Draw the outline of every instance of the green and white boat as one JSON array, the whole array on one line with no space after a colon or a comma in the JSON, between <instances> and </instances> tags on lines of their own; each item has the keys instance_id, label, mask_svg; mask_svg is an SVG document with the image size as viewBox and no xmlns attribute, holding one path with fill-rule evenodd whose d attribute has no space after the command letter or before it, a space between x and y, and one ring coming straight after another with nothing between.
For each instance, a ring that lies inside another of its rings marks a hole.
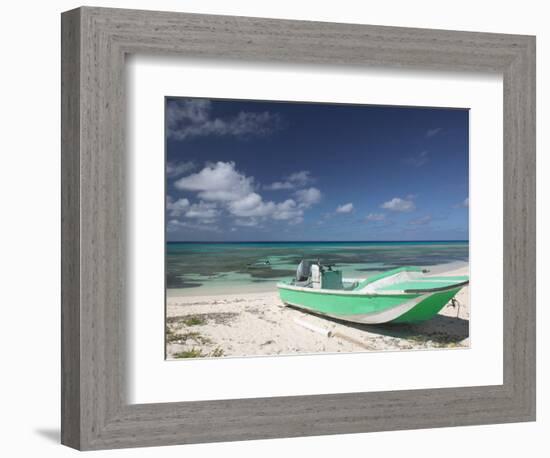
<instances>
[{"instance_id":1,"label":"green and white boat","mask_svg":"<svg viewBox=\"0 0 550 458\"><path fill-rule=\"evenodd\" d=\"M403 267L391 270L363 279L342 279L342 271L334 269L332 265L322 265L318 262L301 261L294 279L277 283L281 300L285 304L316 313L351 322L367 324L400 323L412 323L424 321L433 318L469 281L468 276L427 276L428 271L418 267Z\"/></svg>"}]
</instances>

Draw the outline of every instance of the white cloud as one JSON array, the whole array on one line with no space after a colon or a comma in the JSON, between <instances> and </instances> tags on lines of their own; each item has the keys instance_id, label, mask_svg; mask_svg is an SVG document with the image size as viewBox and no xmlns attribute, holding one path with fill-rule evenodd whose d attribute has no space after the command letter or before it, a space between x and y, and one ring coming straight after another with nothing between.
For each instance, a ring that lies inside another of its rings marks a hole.
<instances>
[{"instance_id":1,"label":"white cloud","mask_svg":"<svg viewBox=\"0 0 550 458\"><path fill-rule=\"evenodd\" d=\"M461 202L457 204L453 205L453 208L468 208L469 206L469 197L467 197Z\"/></svg>"},{"instance_id":2,"label":"white cloud","mask_svg":"<svg viewBox=\"0 0 550 458\"><path fill-rule=\"evenodd\" d=\"M303 211L293 199L288 199L281 203L276 204L275 208L272 215L273 219L280 220L302 220L303 216Z\"/></svg>"},{"instance_id":3,"label":"white cloud","mask_svg":"<svg viewBox=\"0 0 550 458\"><path fill-rule=\"evenodd\" d=\"M409 222L410 225L424 225L429 224L432 220L432 219L431 215L428 215L414 219L410 221Z\"/></svg>"},{"instance_id":4,"label":"white cloud","mask_svg":"<svg viewBox=\"0 0 550 458\"><path fill-rule=\"evenodd\" d=\"M353 203L348 203L340 205L336 208L336 213L349 213L353 212L354 208Z\"/></svg>"},{"instance_id":5,"label":"white cloud","mask_svg":"<svg viewBox=\"0 0 550 458\"><path fill-rule=\"evenodd\" d=\"M167 137L178 140L183 140L193 137L212 135L219 136L234 136L239 137L252 135L256 136L269 134L279 126L280 120L279 115L266 112L240 112L235 116L224 118L217 118L212 116L212 103L208 100L202 99L169 101L166 112Z\"/></svg>"},{"instance_id":6,"label":"white cloud","mask_svg":"<svg viewBox=\"0 0 550 458\"><path fill-rule=\"evenodd\" d=\"M312 187L310 188L296 191L295 194L298 202L300 206L304 208L308 208L313 205L319 203L322 197L322 195L319 189Z\"/></svg>"},{"instance_id":7,"label":"white cloud","mask_svg":"<svg viewBox=\"0 0 550 458\"><path fill-rule=\"evenodd\" d=\"M435 128L431 129L428 129L426 132L425 136L428 138L433 137L442 131L442 128Z\"/></svg>"},{"instance_id":8,"label":"white cloud","mask_svg":"<svg viewBox=\"0 0 550 458\"><path fill-rule=\"evenodd\" d=\"M304 189L296 192L296 199L288 199L282 202L265 201L260 194L255 191L254 178L245 175L237 170L234 162L218 162L214 164L207 164L201 171L180 179L175 182L176 189L196 192L201 201L197 204L189 205L184 214L186 217L207 218L214 218L219 215L221 205L230 215L238 218L240 222L261 218L270 218L276 220L286 220L295 223L303 221L304 210L319 202L321 198L321 192L315 188ZM301 178L294 177L295 182ZM302 179L307 175L302 175Z\"/></svg>"},{"instance_id":9,"label":"white cloud","mask_svg":"<svg viewBox=\"0 0 550 458\"><path fill-rule=\"evenodd\" d=\"M400 212L408 212L413 211L417 208L412 198L412 196L408 196L404 199L397 197L395 197L389 201L385 202L380 207L386 209L393 211Z\"/></svg>"},{"instance_id":10,"label":"white cloud","mask_svg":"<svg viewBox=\"0 0 550 458\"><path fill-rule=\"evenodd\" d=\"M180 120L185 119L194 124L207 121L211 110L211 101L204 99L189 99L187 100L182 100L172 101L167 104L166 115L166 121L169 128Z\"/></svg>"},{"instance_id":11,"label":"white cloud","mask_svg":"<svg viewBox=\"0 0 550 458\"><path fill-rule=\"evenodd\" d=\"M262 197L258 194L254 192L251 192L241 199L233 201L229 204L231 209L233 210L236 215L239 211L245 212L256 208L263 203Z\"/></svg>"},{"instance_id":12,"label":"white cloud","mask_svg":"<svg viewBox=\"0 0 550 458\"><path fill-rule=\"evenodd\" d=\"M381 213L371 213L364 219L368 222L377 222L384 221L386 218L385 214Z\"/></svg>"},{"instance_id":13,"label":"white cloud","mask_svg":"<svg viewBox=\"0 0 550 458\"><path fill-rule=\"evenodd\" d=\"M293 189L305 186L310 183L314 181L309 172L304 170L290 174L284 181L278 181L264 186L264 189L269 190L284 190Z\"/></svg>"},{"instance_id":14,"label":"white cloud","mask_svg":"<svg viewBox=\"0 0 550 458\"><path fill-rule=\"evenodd\" d=\"M201 201L197 204L192 204L189 208L185 213L186 218L192 218L204 220L211 220L215 219L218 215L219 211L215 203L208 203Z\"/></svg>"},{"instance_id":15,"label":"white cloud","mask_svg":"<svg viewBox=\"0 0 550 458\"><path fill-rule=\"evenodd\" d=\"M291 183L295 183L298 186L304 186L308 184L313 181L309 171L302 171L296 172L289 175L288 179Z\"/></svg>"},{"instance_id":16,"label":"white cloud","mask_svg":"<svg viewBox=\"0 0 550 458\"><path fill-rule=\"evenodd\" d=\"M166 172L168 177L177 177L182 175L192 170L196 167L195 163L191 161L184 161L182 162L167 162L166 167Z\"/></svg>"},{"instance_id":17,"label":"white cloud","mask_svg":"<svg viewBox=\"0 0 550 458\"><path fill-rule=\"evenodd\" d=\"M239 201L230 203L228 208L231 214L240 217L269 217L276 220L283 220L298 219L303 217L303 210L292 198L280 203L275 203L271 201L265 202L257 193Z\"/></svg>"},{"instance_id":18,"label":"white cloud","mask_svg":"<svg viewBox=\"0 0 550 458\"><path fill-rule=\"evenodd\" d=\"M423 151L416 155L407 158L403 160L406 164L411 165L415 167L420 167L427 163L429 160L429 156L427 151Z\"/></svg>"},{"instance_id":19,"label":"white cloud","mask_svg":"<svg viewBox=\"0 0 550 458\"><path fill-rule=\"evenodd\" d=\"M167 232L177 232L186 229L190 229L196 231L201 231L220 232L220 228L214 224L213 225L214 221L202 221L198 223L194 222L184 221L180 221L176 219L173 219L168 222L167 227Z\"/></svg>"},{"instance_id":20,"label":"white cloud","mask_svg":"<svg viewBox=\"0 0 550 458\"><path fill-rule=\"evenodd\" d=\"M166 206L167 211L169 216L173 218L179 218L183 217L201 220L201 222L214 221L219 214L219 210L217 207L216 203L209 203L201 201L197 203L191 204L187 198L181 198L175 201L172 200L170 196L168 196Z\"/></svg>"},{"instance_id":21,"label":"white cloud","mask_svg":"<svg viewBox=\"0 0 550 458\"><path fill-rule=\"evenodd\" d=\"M180 221L176 220L169 220L167 224L167 231L170 232L175 232L182 227L184 227Z\"/></svg>"},{"instance_id":22,"label":"white cloud","mask_svg":"<svg viewBox=\"0 0 550 458\"><path fill-rule=\"evenodd\" d=\"M258 220L254 218L250 218L246 219L236 219L234 222L236 225L244 227L257 227L259 224L259 220ZM230 230L234 231L237 229L233 228Z\"/></svg>"},{"instance_id":23,"label":"white cloud","mask_svg":"<svg viewBox=\"0 0 550 458\"><path fill-rule=\"evenodd\" d=\"M266 203L259 194L252 192L244 197L229 203L228 208L231 214L241 217L265 217L270 216L273 212L276 204L270 201Z\"/></svg>"},{"instance_id":24,"label":"white cloud","mask_svg":"<svg viewBox=\"0 0 550 458\"><path fill-rule=\"evenodd\" d=\"M303 223L304 219L303 217L295 217L297 218L290 219L287 224L294 225ZM285 230L285 232L288 232L288 230Z\"/></svg>"},{"instance_id":25,"label":"white cloud","mask_svg":"<svg viewBox=\"0 0 550 458\"><path fill-rule=\"evenodd\" d=\"M182 198L176 201L172 201L172 199L168 195L166 207L168 212L171 217L178 217L184 215L189 208L190 204L189 200L186 198Z\"/></svg>"},{"instance_id":26,"label":"white cloud","mask_svg":"<svg viewBox=\"0 0 550 458\"><path fill-rule=\"evenodd\" d=\"M247 177L236 170L234 162L216 162L218 163L208 165L199 172L186 177L181 178L175 182L174 186L179 190L196 191L201 199L213 201L226 201L228 202L244 198L253 191L253 177Z\"/></svg>"},{"instance_id":27,"label":"white cloud","mask_svg":"<svg viewBox=\"0 0 550 458\"><path fill-rule=\"evenodd\" d=\"M285 182L275 182L264 186L264 189L273 191L282 190L294 189L295 185L288 181L283 181Z\"/></svg>"}]
</instances>

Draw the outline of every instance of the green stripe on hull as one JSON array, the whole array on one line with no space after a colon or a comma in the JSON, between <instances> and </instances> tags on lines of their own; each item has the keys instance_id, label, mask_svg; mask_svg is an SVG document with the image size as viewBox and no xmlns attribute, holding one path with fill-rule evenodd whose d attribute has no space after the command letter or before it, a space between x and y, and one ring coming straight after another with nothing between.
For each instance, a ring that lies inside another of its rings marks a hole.
<instances>
[{"instance_id":1,"label":"green stripe on hull","mask_svg":"<svg viewBox=\"0 0 550 458\"><path fill-rule=\"evenodd\" d=\"M421 296L420 294L373 295L341 294L332 294L326 291L320 293L282 288L279 289L281 300L285 303L308 309L312 311L354 321L354 315L366 315L378 313L391 309ZM447 291L431 294L412 308L399 317L387 322L392 323L413 323L427 320L435 316L456 294L461 289L460 287Z\"/></svg>"},{"instance_id":2,"label":"green stripe on hull","mask_svg":"<svg viewBox=\"0 0 550 458\"><path fill-rule=\"evenodd\" d=\"M423 321L433 318L458 292L461 288L455 289L438 293L435 293L419 303L413 308L396 319L389 323L411 323Z\"/></svg>"},{"instance_id":3,"label":"green stripe on hull","mask_svg":"<svg viewBox=\"0 0 550 458\"><path fill-rule=\"evenodd\" d=\"M294 305L299 306L323 313L337 316L356 315L375 313L380 312L401 304L405 301L418 297L418 294L376 295L357 295L331 294L324 291L320 293L307 292L281 288L279 288L280 296L282 301Z\"/></svg>"},{"instance_id":4,"label":"green stripe on hull","mask_svg":"<svg viewBox=\"0 0 550 458\"><path fill-rule=\"evenodd\" d=\"M460 276L434 276L426 277L425 276L426 280L437 281L450 281L461 282L469 280L469 277L466 275L462 275Z\"/></svg>"},{"instance_id":5,"label":"green stripe on hull","mask_svg":"<svg viewBox=\"0 0 550 458\"><path fill-rule=\"evenodd\" d=\"M417 290L427 290L435 288L452 287L458 282L451 280L446 282L440 281L432 281L423 279L421 280L417 280L405 281L392 284L378 288L377 291L398 291Z\"/></svg>"}]
</instances>

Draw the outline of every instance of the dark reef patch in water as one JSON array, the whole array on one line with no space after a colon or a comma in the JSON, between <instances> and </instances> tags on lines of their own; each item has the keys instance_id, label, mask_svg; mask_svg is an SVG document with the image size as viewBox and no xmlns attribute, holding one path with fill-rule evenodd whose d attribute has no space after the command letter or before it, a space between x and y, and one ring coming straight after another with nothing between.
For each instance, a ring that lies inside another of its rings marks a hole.
<instances>
[{"instance_id":1,"label":"dark reef patch in water","mask_svg":"<svg viewBox=\"0 0 550 458\"><path fill-rule=\"evenodd\" d=\"M282 277L293 276L296 272L293 270L289 270L265 268L253 268L255 269L241 270L236 273L243 274L248 274L254 279L273 279Z\"/></svg>"},{"instance_id":2,"label":"dark reef patch in water","mask_svg":"<svg viewBox=\"0 0 550 458\"><path fill-rule=\"evenodd\" d=\"M468 262L469 249L468 244L463 242L403 244L381 244L354 242L336 244L319 242L320 243L265 243L247 244L169 243L166 248L166 283L168 288L191 288L215 282L224 276L236 273L240 276L239 282L243 281L242 274L252 283L294 276L296 267L302 259L315 260L319 259L322 263L353 267L357 264L363 264L355 269L364 272L375 272L403 266L417 266L422 267L458 261Z\"/></svg>"},{"instance_id":3,"label":"dark reef patch in water","mask_svg":"<svg viewBox=\"0 0 550 458\"><path fill-rule=\"evenodd\" d=\"M171 289L175 289L192 288L199 287L203 285L203 283L185 280L182 275L175 274L173 273L167 272L166 277L166 282L167 288Z\"/></svg>"}]
</instances>

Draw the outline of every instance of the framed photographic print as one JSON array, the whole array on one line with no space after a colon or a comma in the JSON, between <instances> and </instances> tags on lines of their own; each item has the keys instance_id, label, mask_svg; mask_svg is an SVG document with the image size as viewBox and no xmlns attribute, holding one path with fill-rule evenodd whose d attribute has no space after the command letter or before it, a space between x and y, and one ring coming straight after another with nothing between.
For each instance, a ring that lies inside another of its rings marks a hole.
<instances>
[{"instance_id":1,"label":"framed photographic print","mask_svg":"<svg viewBox=\"0 0 550 458\"><path fill-rule=\"evenodd\" d=\"M62 15L62 443L80 450L317 435L534 420L535 407L535 38L525 36L81 7Z\"/></svg>"},{"instance_id":2,"label":"framed photographic print","mask_svg":"<svg viewBox=\"0 0 550 458\"><path fill-rule=\"evenodd\" d=\"M468 248L468 110L461 109L185 98L166 97L166 239L166 354L168 359L439 348L469 347Z\"/></svg>"}]
</instances>

